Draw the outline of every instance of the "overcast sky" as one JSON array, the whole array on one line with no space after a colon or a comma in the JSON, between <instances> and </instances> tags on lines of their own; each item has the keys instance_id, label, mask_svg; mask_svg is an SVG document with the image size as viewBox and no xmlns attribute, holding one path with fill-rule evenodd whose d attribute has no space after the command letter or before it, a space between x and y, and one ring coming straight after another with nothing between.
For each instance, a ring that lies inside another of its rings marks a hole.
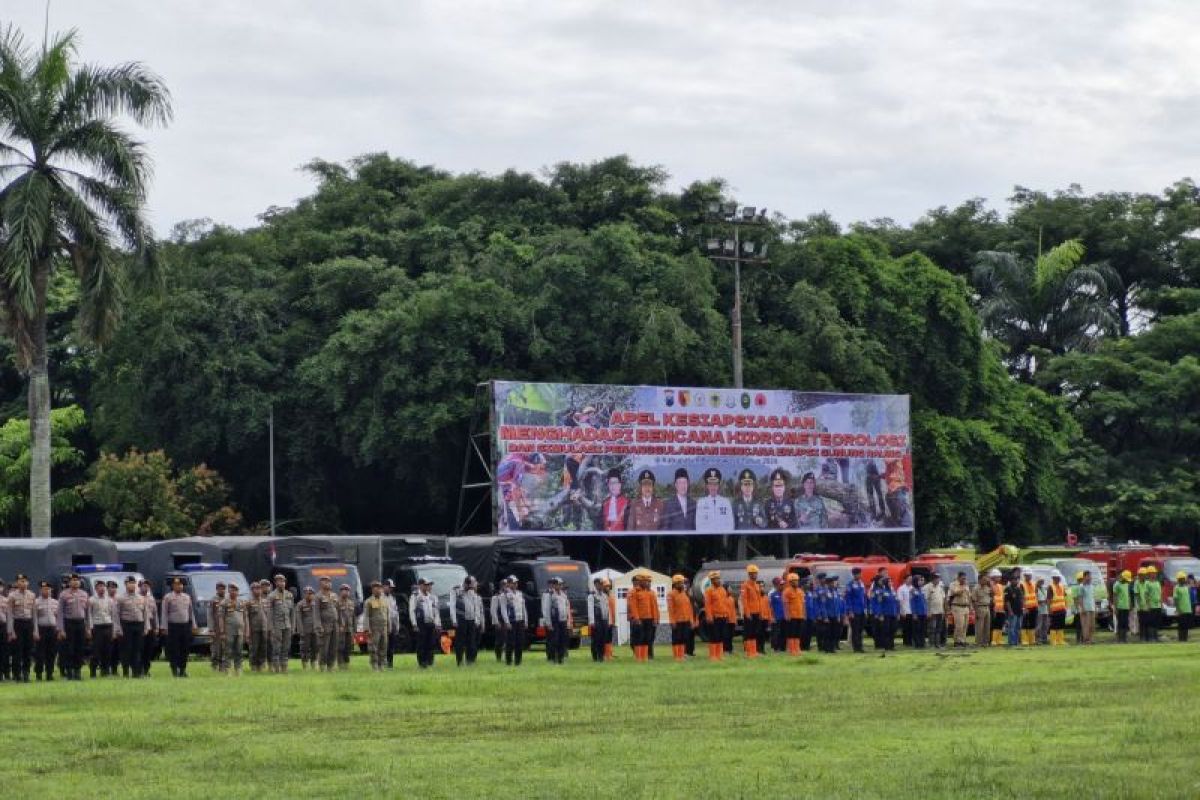
<instances>
[{"instance_id":1,"label":"overcast sky","mask_svg":"<svg viewBox=\"0 0 1200 800\"><path fill-rule=\"evenodd\" d=\"M740 200L798 217L824 209L843 222L889 216L906 223L932 207L984 195L1000 208L1015 183L1048 190L1079 182L1087 190L1157 190L1200 170L1200 1L916 2L661 2L515 2L352 0L337 3L296 0L51 0L50 28L79 28L83 60L100 63L140 60L164 76L174 95L175 122L146 134L156 166L150 209L160 234L179 220L200 217L246 227L268 206L290 204L313 186L296 168L315 156L336 161L374 150L455 171L539 170L562 160L589 161L620 153L667 168L675 185L715 176L726 177ZM45 0L0 0L0 15L40 41Z\"/></svg>"}]
</instances>

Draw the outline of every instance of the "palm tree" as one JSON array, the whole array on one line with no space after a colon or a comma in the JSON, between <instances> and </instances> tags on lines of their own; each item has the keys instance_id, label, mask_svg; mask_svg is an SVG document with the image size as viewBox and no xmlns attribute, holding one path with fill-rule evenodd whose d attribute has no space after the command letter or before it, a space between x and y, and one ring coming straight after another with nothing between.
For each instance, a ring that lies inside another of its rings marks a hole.
<instances>
[{"instance_id":1,"label":"palm tree","mask_svg":"<svg viewBox=\"0 0 1200 800\"><path fill-rule=\"evenodd\" d=\"M1022 259L1010 252L988 251L977 253L972 277L981 297L980 315L987 332L1007 346L1010 364L1022 379L1031 380L1038 367L1038 359L1091 348L1100 336L1116 331L1118 320L1111 299L1120 289L1121 281L1115 270L1104 264L1083 264L1084 246L1077 240L1068 240L1031 261Z\"/></svg>"},{"instance_id":2,"label":"palm tree","mask_svg":"<svg viewBox=\"0 0 1200 800\"><path fill-rule=\"evenodd\" d=\"M72 268L80 284L79 332L92 341L103 341L113 330L127 292L157 276L152 234L142 212L150 169L143 144L114 124L114 118L125 115L141 125L164 124L171 118L170 95L161 79L136 62L107 67L75 64L76 44L74 31L58 36L39 49L28 47L20 33L12 26L0 30L0 324L14 342L20 369L28 376L28 410L31 430L30 521L34 537L50 537L50 401L46 335L46 299L53 269Z\"/></svg>"}]
</instances>

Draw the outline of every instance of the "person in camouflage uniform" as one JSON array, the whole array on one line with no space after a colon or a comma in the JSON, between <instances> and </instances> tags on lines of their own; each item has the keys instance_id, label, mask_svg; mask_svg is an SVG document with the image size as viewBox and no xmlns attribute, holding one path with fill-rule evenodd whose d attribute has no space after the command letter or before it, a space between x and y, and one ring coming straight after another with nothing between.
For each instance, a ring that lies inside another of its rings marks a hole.
<instances>
[{"instance_id":1,"label":"person in camouflage uniform","mask_svg":"<svg viewBox=\"0 0 1200 800\"><path fill-rule=\"evenodd\" d=\"M343 583L339 588L339 595L337 604L338 614L338 654L338 669L348 669L353 645L353 638L356 627L356 602L350 585Z\"/></svg>"},{"instance_id":2,"label":"person in camouflage uniform","mask_svg":"<svg viewBox=\"0 0 1200 800\"><path fill-rule=\"evenodd\" d=\"M319 639L322 629L321 621L314 590L310 586L304 588L304 598L299 602L295 604L294 615L294 628L300 642L300 655L303 669L308 669L310 664L315 668L317 664L319 649Z\"/></svg>"},{"instance_id":3,"label":"person in camouflage uniform","mask_svg":"<svg viewBox=\"0 0 1200 800\"><path fill-rule=\"evenodd\" d=\"M795 510L795 518L800 528L828 528L828 513L823 499L816 494L816 478L810 471L802 477L800 495L793 501Z\"/></svg>"},{"instance_id":4,"label":"person in camouflage uniform","mask_svg":"<svg viewBox=\"0 0 1200 800\"><path fill-rule=\"evenodd\" d=\"M386 664L391 613L389 604L383 594L382 585L377 580L371 583L371 596L364 604L364 615L369 637L370 664L372 669L378 671L383 669Z\"/></svg>"},{"instance_id":5,"label":"person in camouflage uniform","mask_svg":"<svg viewBox=\"0 0 1200 800\"><path fill-rule=\"evenodd\" d=\"M223 613L222 608L226 598L226 583L218 582L215 586L215 596L208 601L208 615L209 631L211 636L210 647L210 665L214 671L220 671L225 663L224 647L225 643L225 632L222 626L223 620Z\"/></svg>"},{"instance_id":6,"label":"person in camouflage uniform","mask_svg":"<svg viewBox=\"0 0 1200 800\"><path fill-rule=\"evenodd\" d=\"M293 593L287 587L284 575L275 575L274 580L274 588L267 596L266 605L271 665L271 672L286 672L291 649L294 626L295 605Z\"/></svg>"},{"instance_id":7,"label":"person in camouflage uniform","mask_svg":"<svg viewBox=\"0 0 1200 800\"><path fill-rule=\"evenodd\" d=\"M318 633L318 642L317 661L322 671L332 671L337 663L337 653L340 631L338 605L338 598L332 591L332 582L328 576L320 578L320 590L317 595L316 600L321 627Z\"/></svg>"},{"instance_id":8,"label":"person in camouflage uniform","mask_svg":"<svg viewBox=\"0 0 1200 800\"><path fill-rule=\"evenodd\" d=\"M240 598L238 585L231 583L228 588L228 596L221 605L222 626L225 646L223 650L222 673L240 676L242 671L243 651L245 636L249 626L247 602Z\"/></svg>"},{"instance_id":9,"label":"person in camouflage uniform","mask_svg":"<svg viewBox=\"0 0 1200 800\"><path fill-rule=\"evenodd\" d=\"M246 610L247 622L246 640L248 645L251 671L260 672L266 663L268 646L269 630L268 604L263 594L261 585L256 582L250 585L251 596L246 602Z\"/></svg>"}]
</instances>

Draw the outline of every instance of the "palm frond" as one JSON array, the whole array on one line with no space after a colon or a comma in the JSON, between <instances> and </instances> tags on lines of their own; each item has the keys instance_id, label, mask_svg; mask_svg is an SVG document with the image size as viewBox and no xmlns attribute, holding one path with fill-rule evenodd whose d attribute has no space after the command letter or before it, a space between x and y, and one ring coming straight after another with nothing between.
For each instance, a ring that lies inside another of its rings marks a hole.
<instances>
[{"instance_id":1,"label":"palm frond","mask_svg":"<svg viewBox=\"0 0 1200 800\"><path fill-rule=\"evenodd\" d=\"M51 201L52 188L45 176L35 171L28 171L0 190L0 215L7 233L0 245L0 281L4 284L16 311L23 315L32 316L37 312L34 286L35 272L53 232Z\"/></svg>"},{"instance_id":2,"label":"palm frond","mask_svg":"<svg viewBox=\"0 0 1200 800\"><path fill-rule=\"evenodd\" d=\"M139 199L143 198L151 170L142 143L105 120L91 120L61 133L48 147L47 155L79 161L94 169L106 180L133 194Z\"/></svg>"},{"instance_id":3,"label":"palm frond","mask_svg":"<svg viewBox=\"0 0 1200 800\"><path fill-rule=\"evenodd\" d=\"M170 93L162 79L140 63L132 62L111 67L83 66L77 69L62 93L55 116L56 124L75 126L94 119L126 114L143 126L168 123L173 117Z\"/></svg>"}]
</instances>

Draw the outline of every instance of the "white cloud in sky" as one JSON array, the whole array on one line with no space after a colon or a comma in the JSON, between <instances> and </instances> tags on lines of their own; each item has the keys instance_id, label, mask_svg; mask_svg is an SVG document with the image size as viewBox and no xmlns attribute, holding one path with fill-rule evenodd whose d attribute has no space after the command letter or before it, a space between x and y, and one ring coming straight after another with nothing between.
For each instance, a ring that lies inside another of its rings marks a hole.
<instances>
[{"instance_id":1,"label":"white cloud in sky","mask_svg":"<svg viewBox=\"0 0 1200 800\"><path fill-rule=\"evenodd\" d=\"M314 157L337 161L374 150L455 171L538 170L563 160L588 161L619 153L668 169L677 185L718 175L728 180L741 200L797 217L825 209L842 222L886 216L909 222L929 208L983 195L999 207L1015 183L1050 190L1078 182L1087 190L1156 191L1196 171L1200 90L1200 4L1187 0L1020 2L965 0L946 2L523 2L351 0L341 3L287 1L51 0L51 29L79 28L84 60L100 63L141 60L165 77L174 95L176 118L170 128L146 132L156 166L150 209L160 233L181 219L204 217L244 227L269 205L287 205L311 190L311 179L296 168ZM0 20L13 21L33 39L41 39L45 0L2 0Z\"/></svg>"}]
</instances>

